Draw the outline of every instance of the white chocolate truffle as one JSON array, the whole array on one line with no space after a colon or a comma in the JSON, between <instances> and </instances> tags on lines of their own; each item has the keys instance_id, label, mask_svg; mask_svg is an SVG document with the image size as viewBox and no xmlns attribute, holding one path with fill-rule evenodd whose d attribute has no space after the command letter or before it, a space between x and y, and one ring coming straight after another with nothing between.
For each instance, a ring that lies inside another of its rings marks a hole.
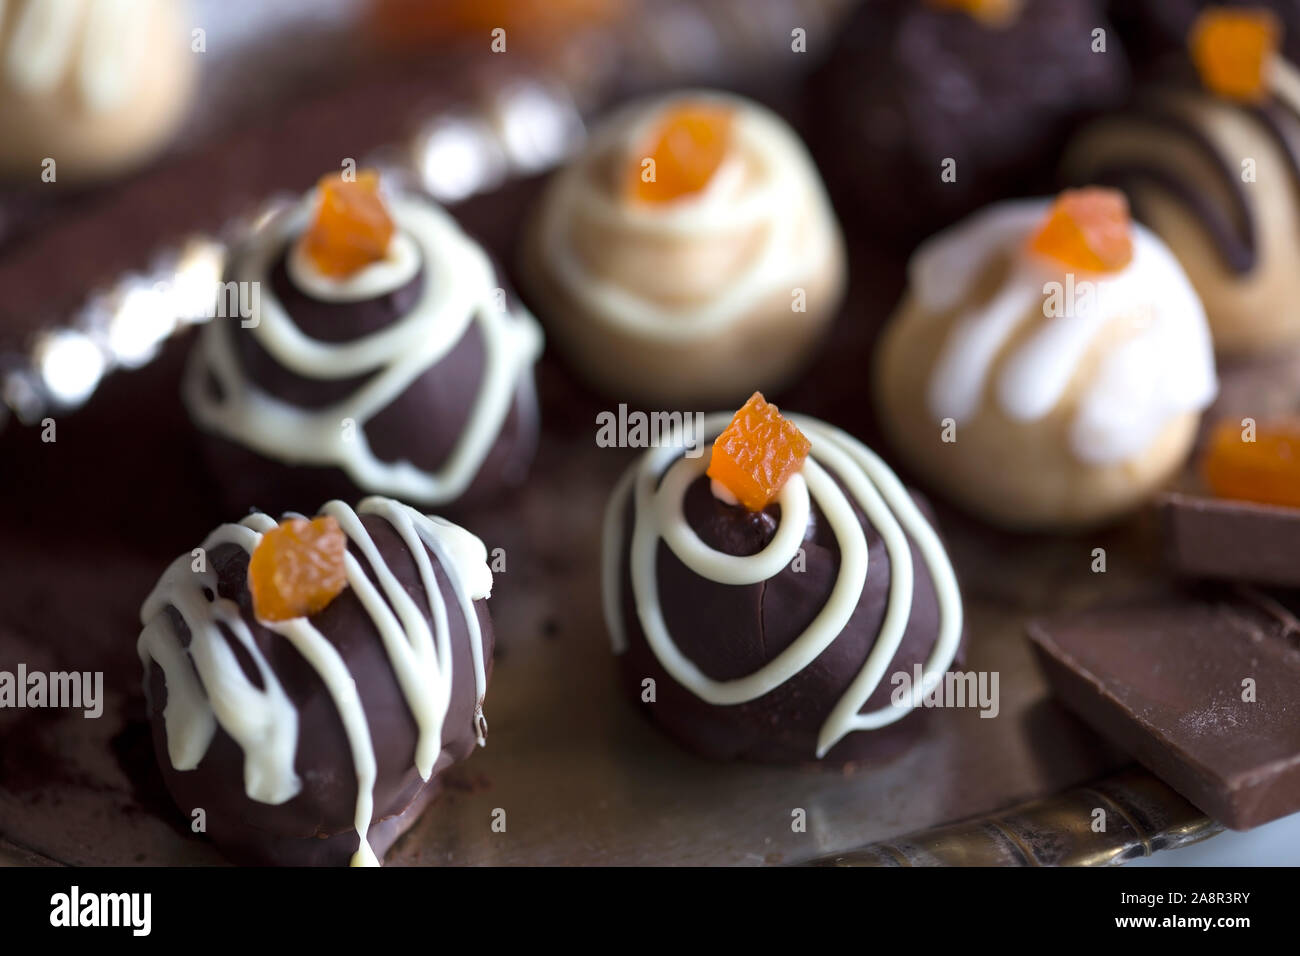
<instances>
[{"instance_id":1,"label":"white chocolate truffle","mask_svg":"<svg viewBox=\"0 0 1300 956\"><path fill-rule=\"evenodd\" d=\"M1210 333L1202 306L1176 258L1152 232L1134 223L1132 261L1116 273L1072 273L1028 251L1027 242L1048 213L1048 200L1019 200L995 205L922 244L909 264L909 288L877 347L874 383L882 422L903 457L931 483L967 509L998 524L1020 528L1071 527L1103 522L1138 506L1182 465L1193 443L1201 411L1213 400L1217 387Z\"/></svg>"},{"instance_id":2,"label":"white chocolate truffle","mask_svg":"<svg viewBox=\"0 0 1300 956\"><path fill-rule=\"evenodd\" d=\"M85 181L107 177L134 167L158 151L175 132L192 98L197 55L191 51L189 5L183 0L5 0L0 5L0 174L12 179L39 181L45 159L54 159L57 181Z\"/></svg>"},{"instance_id":3,"label":"white chocolate truffle","mask_svg":"<svg viewBox=\"0 0 1300 956\"><path fill-rule=\"evenodd\" d=\"M573 365L595 385L615 397L673 406L735 405L757 388L774 390L790 380L810 358L840 303L846 274L842 237L819 176L800 140L783 120L756 104L727 93L691 91L628 106L597 130L586 152L549 182L525 239L523 273L547 328ZM719 105L733 112L727 154L704 188L667 202L643 203L622 194L626 170L640 168L647 137L671 109L690 104Z\"/></svg>"},{"instance_id":4,"label":"white chocolate truffle","mask_svg":"<svg viewBox=\"0 0 1300 956\"><path fill-rule=\"evenodd\" d=\"M1189 276L1206 308L1217 350L1224 355L1266 354L1278 348L1300 348L1300 271L1295 268L1300 255L1300 76L1291 65L1278 59L1272 72L1272 90L1259 105L1234 103L1195 88L1168 87L1150 91L1133 110L1108 116L1085 128L1068 148L1063 174L1073 182L1108 182L1128 192L1136 215L1168 244Z\"/></svg>"}]
</instances>

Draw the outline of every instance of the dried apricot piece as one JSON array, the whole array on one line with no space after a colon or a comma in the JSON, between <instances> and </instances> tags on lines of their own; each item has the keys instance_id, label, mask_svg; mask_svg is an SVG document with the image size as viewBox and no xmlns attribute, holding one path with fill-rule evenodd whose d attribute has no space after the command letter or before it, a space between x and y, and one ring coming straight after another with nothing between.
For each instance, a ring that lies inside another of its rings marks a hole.
<instances>
[{"instance_id":1,"label":"dried apricot piece","mask_svg":"<svg viewBox=\"0 0 1300 956\"><path fill-rule=\"evenodd\" d=\"M255 615L259 620L275 622L312 615L325 608L347 585L345 562L347 539L334 517L323 516L310 520L299 518L287 519L265 533L249 559L248 580Z\"/></svg>"},{"instance_id":2,"label":"dried apricot piece","mask_svg":"<svg viewBox=\"0 0 1300 956\"><path fill-rule=\"evenodd\" d=\"M1025 0L930 0L932 6L942 9L960 11L978 20L991 25L1004 25L1013 21L1019 15Z\"/></svg>"},{"instance_id":3,"label":"dried apricot piece","mask_svg":"<svg viewBox=\"0 0 1300 956\"><path fill-rule=\"evenodd\" d=\"M1300 418L1259 423L1255 426L1254 441L1244 440L1242 425L1231 420L1219 423L1212 431L1203 463L1203 472L1207 485L1216 496L1300 508Z\"/></svg>"},{"instance_id":4,"label":"dried apricot piece","mask_svg":"<svg viewBox=\"0 0 1300 956\"><path fill-rule=\"evenodd\" d=\"M626 15L630 0L369 0L372 8L371 26L386 49L412 50L457 39L477 39L499 28L508 34L510 50L516 43L540 49L555 45L558 33L566 36L588 25L602 26Z\"/></svg>"},{"instance_id":5,"label":"dried apricot piece","mask_svg":"<svg viewBox=\"0 0 1300 956\"><path fill-rule=\"evenodd\" d=\"M378 173L364 169L351 181L345 180L338 174L327 174L318 182L318 205L312 222L301 238L302 249L321 273L336 278L343 278L386 256L394 226L379 192Z\"/></svg>"},{"instance_id":6,"label":"dried apricot piece","mask_svg":"<svg viewBox=\"0 0 1300 956\"><path fill-rule=\"evenodd\" d=\"M1030 240L1029 246L1032 251L1055 260L1068 268L1097 272L1117 271L1128 265L1132 258L1131 221L1127 199L1121 191L1100 187L1087 187L1062 192L1051 207L1042 225Z\"/></svg>"},{"instance_id":7,"label":"dried apricot piece","mask_svg":"<svg viewBox=\"0 0 1300 956\"><path fill-rule=\"evenodd\" d=\"M714 442L707 475L725 487L750 511L760 511L775 500L790 477L801 469L811 447L810 442L792 422L782 417L777 406L767 403L760 392L755 392Z\"/></svg>"},{"instance_id":8,"label":"dried apricot piece","mask_svg":"<svg viewBox=\"0 0 1300 956\"><path fill-rule=\"evenodd\" d=\"M1281 23L1272 11L1261 8L1212 8L1201 12L1193 23L1188 40L1191 58L1206 89L1218 96L1233 100L1257 103L1267 97L1269 90L1269 72L1281 39Z\"/></svg>"},{"instance_id":9,"label":"dried apricot piece","mask_svg":"<svg viewBox=\"0 0 1300 956\"><path fill-rule=\"evenodd\" d=\"M701 190L707 185L725 158L730 147L733 117L731 109L707 103L685 103L672 108L663 116L647 138L644 152L637 153L628 171L627 194L636 201L651 203L669 202Z\"/></svg>"}]
</instances>

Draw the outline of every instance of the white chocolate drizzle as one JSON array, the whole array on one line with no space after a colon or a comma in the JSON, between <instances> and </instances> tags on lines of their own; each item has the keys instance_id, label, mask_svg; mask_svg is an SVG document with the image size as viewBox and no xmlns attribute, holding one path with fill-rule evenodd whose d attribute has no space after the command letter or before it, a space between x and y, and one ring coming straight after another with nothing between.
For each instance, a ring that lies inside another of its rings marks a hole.
<instances>
[{"instance_id":1,"label":"white chocolate drizzle","mask_svg":"<svg viewBox=\"0 0 1300 956\"><path fill-rule=\"evenodd\" d=\"M13 22L4 56L4 76L17 89L29 95L47 95L59 87L71 73L81 101L91 112L106 111L122 104L132 91L145 55L150 19L158 14L158 0L11 0ZM0 3L0 23L6 12L6 3Z\"/></svg>"},{"instance_id":2,"label":"white chocolate drizzle","mask_svg":"<svg viewBox=\"0 0 1300 956\"><path fill-rule=\"evenodd\" d=\"M331 302L354 302L374 298L401 287L416 277L420 269L421 259L419 249L409 235L398 232L393 235L384 258L363 267L354 274L341 278L330 276L320 272L300 242L293 242L286 260L286 267L289 277L298 289L317 300Z\"/></svg>"},{"instance_id":3,"label":"white chocolate drizzle","mask_svg":"<svg viewBox=\"0 0 1300 956\"><path fill-rule=\"evenodd\" d=\"M164 715L169 760L181 772L198 767L219 727L243 750L245 794L258 802L278 805L296 797L303 785L294 768L300 730L298 714L255 641L250 627L233 600L217 595L217 572L209 565L195 571L191 554L184 554L170 565L140 610L143 629L137 644L148 695L151 663L162 668L168 692ZM480 746L485 744L482 705L487 685L482 632L473 602L490 596L492 578L483 541L461 527L387 498L369 496L354 509L339 500L327 503L319 513L334 517L356 551L366 558L376 578L372 581L351 551L344 555L348 585L371 619L419 731L413 765L427 782L442 748L443 727L452 696L453 680L448 611L430 559L432 552L458 598L457 613L468 631L476 691L474 730ZM305 616L280 622L258 622L291 643L322 680L336 706L346 733L357 778L355 827L360 841L352 865L379 865L366 838L374 813L376 769L373 741L353 676L332 643ZM394 528L416 563L433 626L387 565L361 521L361 515L381 516ZM257 512L237 524L222 525L203 541L204 552L232 543L250 555L276 520ZM261 689L247 678L222 629L239 642L258 671ZM183 646L165 611L174 607L189 631L189 645Z\"/></svg>"},{"instance_id":4,"label":"white chocolate drizzle","mask_svg":"<svg viewBox=\"0 0 1300 956\"><path fill-rule=\"evenodd\" d=\"M654 448L629 469L614 491L606 512L603 537L603 608L615 652L624 653L629 640L623 623L621 565L626 543L624 529L629 498L634 504L630 559L631 580L638 618L647 643L668 674L702 700L715 705L738 705L769 693L808 667L840 634L856 608L869 571L867 538L846 494L831 476L836 475L884 541L891 575L887 610L872 648L859 673L820 728L815 757L821 758L849 732L878 729L905 717L941 679L955 657L962 633L962 605L956 578L941 541L892 470L871 451L845 433L813 418L788 416L813 443L802 473L794 475L780 492L781 520L768 546L753 556L733 556L706 546L688 523L682 510L686 490L708 467L708 458L689 459L672 447ZM770 579L791 563L803 542L813 500L821 508L840 548L840 568L829 599L805 631L757 672L739 679L719 681L707 677L675 644L664 619L656 572L656 554L660 538L693 573L723 585L750 585ZM936 589L941 622L935 644L924 666L923 680L904 704L891 704L867 713L860 712L882 680L901 643L911 612L915 576L908 538L916 544ZM731 414L721 413L706 417L705 432L715 436L730 422Z\"/></svg>"},{"instance_id":5,"label":"white chocolate drizzle","mask_svg":"<svg viewBox=\"0 0 1300 956\"><path fill-rule=\"evenodd\" d=\"M652 108L636 103L620 112L597 134L585 156L556 174L541 223L541 252L553 277L592 315L656 340L704 338L751 313L756 304L817 274L835 252L838 232L827 196L806 149L785 122L761 106L737 96L713 91L684 91ZM720 241L760 227L765 235L740 276L727 276L706 301L675 304L657 302L592 271L576 252L567 233L580 216L611 226L632 239L658 243L677 237L717 237ZM733 108L732 151L701 192L656 205L628 202L597 181L599 161L611 156L630 163L629 151L674 103L685 100L708 102ZM798 225L811 212L814 228L802 231Z\"/></svg>"},{"instance_id":6,"label":"white chocolate drizzle","mask_svg":"<svg viewBox=\"0 0 1300 956\"><path fill-rule=\"evenodd\" d=\"M1016 200L995 205L923 244L909 264L909 290L929 316L960 309L987 270L1004 258L1010 262L1000 287L985 301L958 313L931 373L927 402L934 421L952 418L959 426L976 415L990 385L1005 415L1017 421L1035 421L1049 414L1061 401L1099 335L1118 318L1138 319L1131 335L1108 349L1079 399L1070 434L1071 451L1082 462L1095 465L1115 464L1140 456L1168 422L1180 414L1205 409L1217 391L1212 344L1204 309L1179 263L1159 238L1138 223L1133 224L1133 258L1129 265L1112 274L1077 273L1075 305L1055 315L1044 315L1045 284L1066 281L1065 271L1027 252L1026 244L1050 207L1047 200ZM1024 336L1008 353L1007 345L1016 336Z\"/></svg>"},{"instance_id":7,"label":"white chocolate drizzle","mask_svg":"<svg viewBox=\"0 0 1300 956\"><path fill-rule=\"evenodd\" d=\"M385 294L410 280L412 263L424 265L424 285L419 299L405 316L377 332L339 345L306 337L275 296L268 278L277 256L302 232L315 206L314 192L295 208L265 224L232 265L227 280L260 282L260 305L246 321L223 319L207 324L193 352L182 389L187 405L199 424L268 457L290 464L338 466L363 489L425 504L449 503L469 487L496 439L517 396L523 416L537 416L531 369L543 346L540 328L525 310L507 313L490 260L445 211L430 202L406 196L389 197L389 208L398 231L388 258L342 283L317 274L306 279L308 267L289 256L289 268L313 295L332 282L330 293L320 297L342 301ZM395 400L414 380L439 361L461 340L471 322L477 323L485 344L485 374L464 430L444 464L434 473L406 461L384 462L375 456L364 433L364 424ZM275 398L246 379L235 353L232 335L250 334L277 363L296 375L326 381L368 375L364 384L342 401L320 409L299 408ZM209 373L221 389L219 397L209 390Z\"/></svg>"}]
</instances>

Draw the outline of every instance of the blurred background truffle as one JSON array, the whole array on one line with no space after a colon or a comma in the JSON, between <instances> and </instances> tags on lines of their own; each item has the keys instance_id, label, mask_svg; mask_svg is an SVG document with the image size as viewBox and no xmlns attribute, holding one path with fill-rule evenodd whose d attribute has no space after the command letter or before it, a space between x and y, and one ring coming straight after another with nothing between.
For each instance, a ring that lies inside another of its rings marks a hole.
<instances>
[{"instance_id":1,"label":"blurred background truffle","mask_svg":"<svg viewBox=\"0 0 1300 956\"><path fill-rule=\"evenodd\" d=\"M1120 40L1095 0L1026 0L1020 3L947 3L936 0L877 0L862 5L839 39L835 52L809 85L806 116L811 146L848 224L875 242L908 245L997 198L1050 191L1060 140L1082 116L1117 105L1128 92L1129 70ZM979 13L984 7L1002 12L995 18Z\"/></svg>"}]
</instances>

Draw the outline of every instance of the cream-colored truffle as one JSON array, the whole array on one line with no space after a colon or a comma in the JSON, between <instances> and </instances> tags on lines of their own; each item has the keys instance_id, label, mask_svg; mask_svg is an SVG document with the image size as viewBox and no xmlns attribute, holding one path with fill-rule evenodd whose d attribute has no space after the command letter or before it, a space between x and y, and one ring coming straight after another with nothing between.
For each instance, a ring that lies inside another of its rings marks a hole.
<instances>
[{"instance_id":1,"label":"cream-colored truffle","mask_svg":"<svg viewBox=\"0 0 1300 956\"><path fill-rule=\"evenodd\" d=\"M1069 182L1113 182L1128 191L1137 215L1165 241L1182 264L1205 305L1217 350L1222 354L1265 354L1280 348L1300 348L1300 176L1300 79L1289 63L1276 62L1270 98L1258 106L1238 104L1194 88L1162 89L1149 93L1135 109L1103 118L1082 130L1067 150L1063 170Z\"/></svg>"},{"instance_id":2,"label":"cream-colored truffle","mask_svg":"<svg viewBox=\"0 0 1300 956\"><path fill-rule=\"evenodd\" d=\"M0 173L13 181L39 183L50 159L58 181L82 182L107 177L134 167L158 151L175 132L192 97L197 55L192 52L187 3L177 0L10 0L0 5Z\"/></svg>"},{"instance_id":3,"label":"cream-colored truffle","mask_svg":"<svg viewBox=\"0 0 1300 956\"><path fill-rule=\"evenodd\" d=\"M551 337L581 374L612 397L666 406L709 407L738 404L756 388L776 390L801 370L821 340L841 299L845 278L844 244L818 174L803 146L785 122L757 104L720 92L686 92L625 108L597 131L585 153L552 179L532 217L523 249L523 278ZM627 194L624 183L641 167L647 134L678 105L704 103L731 111L731 131L725 155L703 188L667 202L642 202Z\"/></svg>"},{"instance_id":4,"label":"cream-colored truffle","mask_svg":"<svg viewBox=\"0 0 1300 956\"><path fill-rule=\"evenodd\" d=\"M1117 273L1076 273L1027 251L1027 243L1049 209L1047 200L1022 200L997 204L924 243L909 263L909 289L878 344L873 380L882 423L902 457L931 484L971 512L1011 528L1062 528L1103 522L1138 506L1182 465L1192 445L1199 417L1217 390L1209 330L1199 300L1174 256L1151 231L1133 225L1133 260Z\"/></svg>"}]
</instances>

